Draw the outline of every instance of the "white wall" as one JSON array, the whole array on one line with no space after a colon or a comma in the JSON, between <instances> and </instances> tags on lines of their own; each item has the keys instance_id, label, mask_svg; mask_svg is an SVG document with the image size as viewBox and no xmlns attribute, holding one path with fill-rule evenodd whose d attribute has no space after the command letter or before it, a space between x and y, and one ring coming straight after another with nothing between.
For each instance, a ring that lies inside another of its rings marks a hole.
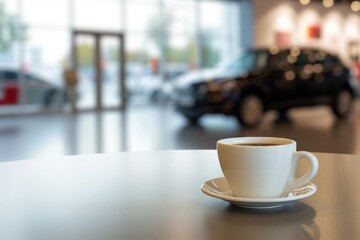
<instances>
[{"instance_id":1,"label":"white wall","mask_svg":"<svg viewBox=\"0 0 360 240\"><path fill-rule=\"evenodd\" d=\"M311 3L305 6L301 5L298 1L290 0L254 0L254 47L268 47L275 44L275 32L281 31L284 32L289 32L291 36L290 41L292 46L304 46L319 47L335 53L339 54L346 63L350 64L350 60L348 54L348 44L351 40L360 42L360 14L352 11L349 6L343 5L336 5L330 8L323 7L321 3ZM309 39L306 32L309 25L313 25L318 24L321 28L321 37L318 39Z\"/></svg>"}]
</instances>

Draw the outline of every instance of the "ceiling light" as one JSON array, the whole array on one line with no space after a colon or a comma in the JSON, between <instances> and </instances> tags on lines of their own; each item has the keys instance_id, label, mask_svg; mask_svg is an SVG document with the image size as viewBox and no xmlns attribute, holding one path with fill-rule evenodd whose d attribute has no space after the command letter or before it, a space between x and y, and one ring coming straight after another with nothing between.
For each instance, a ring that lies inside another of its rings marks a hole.
<instances>
[{"instance_id":1,"label":"ceiling light","mask_svg":"<svg viewBox=\"0 0 360 240\"><path fill-rule=\"evenodd\" d=\"M278 53L279 53L279 47L275 45L271 46L269 49L270 53L274 55Z\"/></svg>"},{"instance_id":2,"label":"ceiling light","mask_svg":"<svg viewBox=\"0 0 360 240\"><path fill-rule=\"evenodd\" d=\"M334 0L323 0L323 6L328 8L333 6L334 4Z\"/></svg>"},{"instance_id":3,"label":"ceiling light","mask_svg":"<svg viewBox=\"0 0 360 240\"><path fill-rule=\"evenodd\" d=\"M300 49L297 47L293 47L291 50L291 55L295 56L296 57L300 55Z\"/></svg>"},{"instance_id":4,"label":"ceiling light","mask_svg":"<svg viewBox=\"0 0 360 240\"><path fill-rule=\"evenodd\" d=\"M351 9L356 12L359 11L360 11L360 1L353 1L351 4Z\"/></svg>"},{"instance_id":5,"label":"ceiling light","mask_svg":"<svg viewBox=\"0 0 360 240\"><path fill-rule=\"evenodd\" d=\"M311 0L299 0L299 2L303 5L305 5L309 4Z\"/></svg>"}]
</instances>

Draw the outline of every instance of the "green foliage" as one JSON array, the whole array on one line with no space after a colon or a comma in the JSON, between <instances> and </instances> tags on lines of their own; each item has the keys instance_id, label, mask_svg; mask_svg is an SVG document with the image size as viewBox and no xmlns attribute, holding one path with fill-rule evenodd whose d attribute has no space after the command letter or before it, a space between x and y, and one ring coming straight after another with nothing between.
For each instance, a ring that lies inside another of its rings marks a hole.
<instances>
[{"instance_id":1,"label":"green foliage","mask_svg":"<svg viewBox=\"0 0 360 240\"><path fill-rule=\"evenodd\" d=\"M147 31L147 36L150 40L154 42L155 45L159 47L160 50L161 48L163 53L166 57L169 49L169 44L170 30L173 23L173 16L169 13L165 13L162 17L156 16L151 19L148 26Z\"/></svg>"},{"instance_id":2,"label":"green foliage","mask_svg":"<svg viewBox=\"0 0 360 240\"><path fill-rule=\"evenodd\" d=\"M219 52L216 48L212 47L210 40L211 39L210 34L205 31L204 30L201 34L200 32L201 44L201 61L203 66L201 67L212 67L216 64L217 64L221 57Z\"/></svg>"},{"instance_id":3,"label":"green foliage","mask_svg":"<svg viewBox=\"0 0 360 240\"><path fill-rule=\"evenodd\" d=\"M174 21L173 16L169 13L165 13L162 18L158 16L151 19L148 26L147 35L148 39L154 43L162 52L166 62L186 62L191 65L196 66L196 39L192 37L190 33L186 34L189 36L188 42L184 47L180 48L176 48L169 45L170 32L172 25ZM219 51L214 48L209 41L210 37L208 33L204 30L199 34L201 41L200 40L202 67L211 67L215 65L219 60L220 56Z\"/></svg>"},{"instance_id":4,"label":"green foliage","mask_svg":"<svg viewBox=\"0 0 360 240\"><path fill-rule=\"evenodd\" d=\"M197 44L195 38L188 34L188 43L183 47L178 47L170 46L169 42L171 30L173 23L173 17L170 13L165 13L162 18L158 16L153 17L149 22L146 33L147 38L161 51L164 57L164 61L167 62L187 63L192 66L196 66L196 57L197 53L196 48ZM212 47L208 39L210 39L209 35L204 31L200 33L201 45L200 43L201 51L202 67L210 67L217 63L220 56L218 51ZM81 43L77 45L77 59L79 66L85 67L93 64L94 56L94 46L87 43ZM136 50L126 52L126 60L129 62L141 62L144 64L148 64L152 57L143 49L138 49ZM104 50L105 58L109 61L119 61L118 46L109 46Z\"/></svg>"},{"instance_id":5,"label":"green foliage","mask_svg":"<svg viewBox=\"0 0 360 240\"><path fill-rule=\"evenodd\" d=\"M80 66L82 67L87 66L91 66L89 65L93 64L94 58L94 47L90 44L86 43L82 43L78 45L77 44L76 50L77 48L77 53L76 51L77 57L77 61L79 65Z\"/></svg>"},{"instance_id":6,"label":"green foliage","mask_svg":"<svg viewBox=\"0 0 360 240\"><path fill-rule=\"evenodd\" d=\"M0 51L4 51L8 50L12 47L14 43L23 41L27 38L25 36L26 28L20 21L18 17L14 15L11 15L7 13L5 8L4 3L0 2Z\"/></svg>"},{"instance_id":7,"label":"green foliage","mask_svg":"<svg viewBox=\"0 0 360 240\"><path fill-rule=\"evenodd\" d=\"M140 50L135 50L130 52L130 51L126 53L126 60L129 62L139 62L139 61L144 64L150 63L149 62L150 58L149 54L139 49Z\"/></svg>"}]
</instances>

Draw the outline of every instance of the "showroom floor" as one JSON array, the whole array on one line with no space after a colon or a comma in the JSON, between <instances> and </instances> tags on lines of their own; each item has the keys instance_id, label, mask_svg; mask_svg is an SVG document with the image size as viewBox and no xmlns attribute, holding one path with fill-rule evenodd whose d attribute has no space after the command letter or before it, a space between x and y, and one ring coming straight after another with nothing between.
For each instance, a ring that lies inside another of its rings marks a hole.
<instances>
[{"instance_id":1,"label":"showroom floor","mask_svg":"<svg viewBox=\"0 0 360 240\"><path fill-rule=\"evenodd\" d=\"M52 156L124 151L143 151L177 149L215 149L217 139L239 136L276 136L292 138L298 141L298 149L321 152L360 154L360 103L357 102L351 117L345 121L337 121L326 107L308 108L293 110L289 113L290 121L276 121L276 113L269 113L260 127L256 129L242 129L237 123L236 118L217 115L210 115L202 118L199 125L190 125L170 106L160 106L131 108L124 113L113 111L98 113L91 112L81 113L75 115L55 113L7 117L0 117L0 161L8 161L33 158L44 158Z\"/></svg>"}]
</instances>

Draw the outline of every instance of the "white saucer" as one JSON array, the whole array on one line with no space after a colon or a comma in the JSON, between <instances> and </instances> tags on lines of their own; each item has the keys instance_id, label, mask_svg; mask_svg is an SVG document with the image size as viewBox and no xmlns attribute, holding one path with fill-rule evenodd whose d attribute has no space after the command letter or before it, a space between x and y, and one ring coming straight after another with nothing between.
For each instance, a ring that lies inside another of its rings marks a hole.
<instances>
[{"instance_id":1,"label":"white saucer","mask_svg":"<svg viewBox=\"0 0 360 240\"><path fill-rule=\"evenodd\" d=\"M301 188L297 189L286 195L278 198L246 198L236 197L232 195L230 189L226 180L224 177L220 177L208 181L204 183L201 187L201 191L209 196L217 198L228 202L236 206L245 208L260 209L266 209L279 207L291 202L305 198L309 197L315 193L317 189L316 185L310 182Z\"/></svg>"}]
</instances>

